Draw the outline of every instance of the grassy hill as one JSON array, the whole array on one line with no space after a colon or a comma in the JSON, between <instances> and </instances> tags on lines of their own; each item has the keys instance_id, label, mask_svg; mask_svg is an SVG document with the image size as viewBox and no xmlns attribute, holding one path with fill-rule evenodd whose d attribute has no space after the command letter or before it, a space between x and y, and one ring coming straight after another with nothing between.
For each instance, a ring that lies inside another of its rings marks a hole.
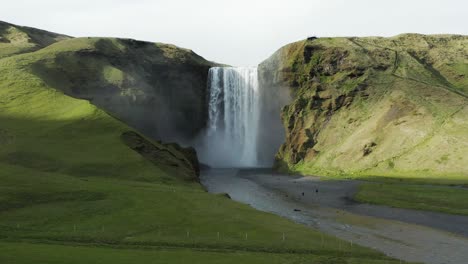
<instances>
[{"instance_id":1,"label":"grassy hill","mask_svg":"<svg viewBox=\"0 0 468 264\"><path fill-rule=\"evenodd\" d=\"M217 64L206 60L190 50L181 48L168 44L147 42L128 39L104 38L74 38L32 28L16 26L0 21L0 58L27 52L33 56L29 62L32 66L32 72L48 85L73 97L88 100L95 105L150 136L157 139L190 143L206 123L207 113L206 93L207 73L209 68Z\"/></svg>"},{"instance_id":2,"label":"grassy hill","mask_svg":"<svg viewBox=\"0 0 468 264\"><path fill-rule=\"evenodd\" d=\"M286 141L278 152L276 166L283 170L308 174L355 177L377 176L430 179L455 183L466 183L468 179L468 144L468 77L468 36L440 35L429 36L414 34L405 34L390 38L369 37L365 38L321 38L302 41L285 46L260 66L260 76L273 76L269 79L263 78L263 86L276 88L287 87L293 91L293 102L283 109L282 117L287 136Z\"/></svg>"},{"instance_id":3,"label":"grassy hill","mask_svg":"<svg viewBox=\"0 0 468 264\"><path fill-rule=\"evenodd\" d=\"M37 50L22 49L23 54L10 55L0 59L0 183L0 263L7 263L130 263L311 263L399 263L374 251L344 242L312 229L232 201L224 196L208 194L195 180L196 172L185 151L173 145L166 145L140 137L134 129L86 100L72 97L75 87L82 91L107 91L96 80L102 77L102 83L126 83L135 75L120 72L116 65L109 62L109 58L119 59L122 54L131 57L132 45L141 43L128 40L80 38L64 40ZM148 49L164 50L178 59L180 50L164 44L143 44ZM162 67L163 61L154 63Z\"/></svg>"},{"instance_id":4,"label":"grassy hill","mask_svg":"<svg viewBox=\"0 0 468 264\"><path fill-rule=\"evenodd\" d=\"M206 121L206 81L208 69L215 63L209 62L191 51L166 44L145 42L126 39L98 38L75 38L56 43L38 51L33 66L33 72L50 86L74 97L90 100L94 104L150 136L157 139L184 142L189 142L202 128Z\"/></svg>"},{"instance_id":5,"label":"grassy hill","mask_svg":"<svg viewBox=\"0 0 468 264\"><path fill-rule=\"evenodd\" d=\"M4 22L0 21L0 58L22 53L34 51L40 49L49 45L56 42L70 38L67 36L46 31L28 27L19 26Z\"/></svg>"}]
</instances>

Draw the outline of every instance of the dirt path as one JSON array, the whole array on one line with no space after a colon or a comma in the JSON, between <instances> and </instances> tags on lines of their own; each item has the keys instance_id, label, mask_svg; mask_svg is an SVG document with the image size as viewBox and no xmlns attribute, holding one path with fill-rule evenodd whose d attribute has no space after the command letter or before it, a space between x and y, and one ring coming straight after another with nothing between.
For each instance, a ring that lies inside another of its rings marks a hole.
<instances>
[{"instance_id":1,"label":"dirt path","mask_svg":"<svg viewBox=\"0 0 468 264\"><path fill-rule=\"evenodd\" d=\"M436 264L449 263L468 263L468 217L412 210L391 208L383 206L369 205L355 203L350 199L361 182L355 181L322 181L317 178L292 177L281 175L272 175L269 170L212 170L202 173L202 182L210 192L220 193L224 192L229 194L234 200L249 204L257 209L274 213L303 224L309 225L353 243L373 248L393 257L408 261Z\"/></svg>"}]
</instances>

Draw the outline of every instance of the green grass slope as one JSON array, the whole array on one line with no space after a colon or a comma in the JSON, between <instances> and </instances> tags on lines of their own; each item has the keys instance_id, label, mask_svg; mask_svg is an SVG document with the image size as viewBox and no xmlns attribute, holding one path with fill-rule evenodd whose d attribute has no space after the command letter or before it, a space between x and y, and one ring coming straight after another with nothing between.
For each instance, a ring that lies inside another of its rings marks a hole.
<instances>
[{"instance_id":1,"label":"green grass slope","mask_svg":"<svg viewBox=\"0 0 468 264\"><path fill-rule=\"evenodd\" d=\"M121 134L131 129L122 123L114 119L85 100L77 100L67 96L60 92L47 86L44 82L29 72L30 62L34 58L29 54L10 57L0 60L0 118L1 122L0 133L0 161L7 164L25 167L38 171L63 173L80 176L89 174L128 178L131 174L135 178L150 180L161 173L155 173L154 168L144 159L127 147L121 140ZM140 174L133 174L137 170Z\"/></svg>"},{"instance_id":2,"label":"green grass slope","mask_svg":"<svg viewBox=\"0 0 468 264\"><path fill-rule=\"evenodd\" d=\"M283 48L266 61L260 65L260 76L273 76L270 81L261 80L266 87L287 87L293 91L294 101L283 109L283 121L287 136L286 141L278 152L276 166L280 169L307 174L356 177L378 176L428 179L432 181L468 183L468 132L468 88L467 84L468 46L468 37L453 35L439 35L429 36L414 34L405 34L390 38L322 38L294 43Z\"/></svg>"},{"instance_id":3,"label":"green grass slope","mask_svg":"<svg viewBox=\"0 0 468 264\"><path fill-rule=\"evenodd\" d=\"M130 39L102 38L74 38L37 29L0 22L0 58L27 53L35 58L29 62L33 65L31 72L42 79L46 84L73 97L88 100L95 105L136 128L153 138L169 141L177 141L187 143L192 141L205 124L207 118L206 85L209 68L217 64L206 60L192 51L168 44L147 42Z\"/></svg>"},{"instance_id":4,"label":"green grass slope","mask_svg":"<svg viewBox=\"0 0 468 264\"><path fill-rule=\"evenodd\" d=\"M70 38L67 36L33 28L14 25L12 24L0 21L0 58L22 53L34 51L40 49L56 42Z\"/></svg>"},{"instance_id":5,"label":"green grass slope","mask_svg":"<svg viewBox=\"0 0 468 264\"><path fill-rule=\"evenodd\" d=\"M164 145L136 137L133 129L87 101L67 96L67 86L61 87L65 92L55 89L56 85L66 84L65 80L57 78L47 79L38 70L52 70L58 53L62 59L73 65L74 61L66 55L79 50L84 53L103 43L119 49L120 40L75 39L62 41L34 52L0 58L0 183L0 263L86 263L98 261L102 263L142 262L157 263L180 263L188 259L193 263L232 263L237 260L244 263L308 263L313 260L322 263L399 263L374 251L344 242L309 228L270 214L259 212L247 206L232 201L221 195L209 195L193 178L193 168L184 169L188 162L174 145ZM118 71L112 68L103 75L115 82ZM81 67L89 74L93 73L98 62ZM84 60L100 59L96 54Z\"/></svg>"},{"instance_id":6,"label":"green grass slope","mask_svg":"<svg viewBox=\"0 0 468 264\"><path fill-rule=\"evenodd\" d=\"M340 256L320 256L308 254L288 253L281 254L275 253L268 254L256 252L226 251L211 252L204 250L176 249L145 250L132 248L125 249L121 248L88 247L84 246L68 245L35 244L27 243L0 243L0 249L4 254L0 256L1 263L16 263L21 264L38 263L67 263L71 264L86 263L95 263L98 259L100 263L111 263L115 264L132 263L165 264L170 263L177 264L192 263L215 264L219 263L234 264L240 263L255 264L281 264L285 263L306 264L314 263L321 264L333 264L342 263L353 264L370 263L375 264L400 263L387 260L364 260L361 258L349 258L345 261Z\"/></svg>"},{"instance_id":7,"label":"green grass slope","mask_svg":"<svg viewBox=\"0 0 468 264\"><path fill-rule=\"evenodd\" d=\"M394 207L422 210L433 211L452 214L468 215L468 190L458 187L423 185L395 183L391 184L373 183L367 183L360 186L359 191L354 198L357 201L365 203L388 205Z\"/></svg>"}]
</instances>

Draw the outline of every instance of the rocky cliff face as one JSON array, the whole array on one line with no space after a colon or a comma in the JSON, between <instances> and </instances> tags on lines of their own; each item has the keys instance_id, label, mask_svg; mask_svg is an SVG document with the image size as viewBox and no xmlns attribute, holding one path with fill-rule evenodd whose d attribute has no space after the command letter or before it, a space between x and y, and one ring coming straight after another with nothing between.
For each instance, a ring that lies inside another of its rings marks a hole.
<instances>
[{"instance_id":1,"label":"rocky cliff face","mask_svg":"<svg viewBox=\"0 0 468 264\"><path fill-rule=\"evenodd\" d=\"M157 166L163 169L171 175L183 175L183 179L191 181L194 180L198 181L200 171L199 164L196 152L193 148L183 148L174 143L168 144L164 144L161 142L152 142L134 131L127 131L121 134L122 141L129 147Z\"/></svg>"},{"instance_id":2,"label":"rocky cliff face","mask_svg":"<svg viewBox=\"0 0 468 264\"><path fill-rule=\"evenodd\" d=\"M172 45L137 41L125 39L91 38L79 38L59 42L39 51L44 57L33 65L34 72L54 88L64 91L67 95L88 100L94 104L146 134L156 139L184 142L189 142L205 125L207 116L206 87L208 69L215 64L207 61L190 50L182 49Z\"/></svg>"},{"instance_id":3,"label":"rocky cliff face","mask_svg":"<svg viewBox=\"0 0 468 264\"><path fill-rule=\"evenodd\" d=\"M429 176L446 175L468 175L468 157L462 153L468 153L468 117L468 82L468 37L449 35L430 36L407 34L391 38L333 38L313 39L294 43L282 48L260 66L261 77L272 81L263 83L264 89L288 89L293 95L293 102L282 109L282 119L286 134L286 141L276 155L276 167L283 170L312 174L337 174Z\"/></svg>"},{"instance_id":4,"label":"rocky cliff face","mask_svg":"<svg viewBox=\"0 0 468 264\"><path fill-rule=\"evenodd\" d=\"M293 87L289 74L284 71L282 63L282 51L276 53L268 60L262 63L258 67L258 71L260 110L260 121L257 140L258 142L259 160L261 164L272 164L272 160L286 137L285 130L280 118L283 107L292 102L290 87Z\"/></svg>"}]
</instances>

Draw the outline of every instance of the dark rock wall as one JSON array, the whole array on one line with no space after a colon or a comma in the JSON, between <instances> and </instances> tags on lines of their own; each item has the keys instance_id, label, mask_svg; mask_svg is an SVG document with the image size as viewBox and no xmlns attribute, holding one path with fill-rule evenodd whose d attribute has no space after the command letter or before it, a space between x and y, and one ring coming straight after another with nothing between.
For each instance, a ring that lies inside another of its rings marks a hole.
<instances>
[{"instance_id":1,"label":"dark rock wall","mask_svg":"<svg viewBox=\"0 0 468 264\"><path fill-rule=\"evenodd\" d=\"M183 144L189 144L205 125L207 117L206 87L208 71L214 63L209 62L191 51L179 48L172 45L160 44L122 39L75 39L70 41L90 41L91 48L82 48L69 52L59 52L56 56L35 65L35 72L52 86L74 97L86 99L145 134L155 139L166 141L176 141Z\"/></svg>"}]
</instances>

